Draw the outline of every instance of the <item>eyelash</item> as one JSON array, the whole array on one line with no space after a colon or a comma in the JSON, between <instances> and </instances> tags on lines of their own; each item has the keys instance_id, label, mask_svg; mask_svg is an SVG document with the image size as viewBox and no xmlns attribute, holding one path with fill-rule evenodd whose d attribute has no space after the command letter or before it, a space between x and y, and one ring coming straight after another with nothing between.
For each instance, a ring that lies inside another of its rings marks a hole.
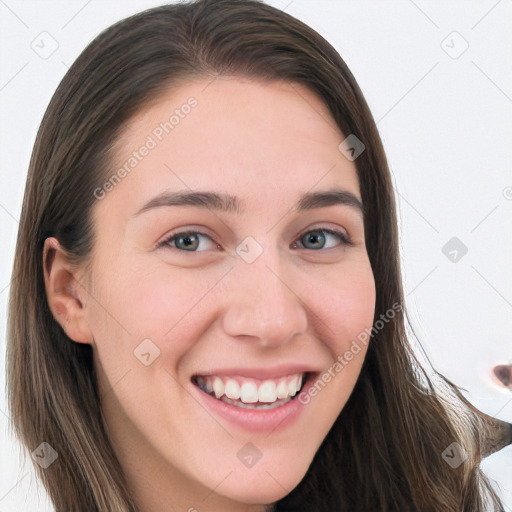
<instances>
[{"instance_id":1,"label":"eyelash","mask_svg":"<svg viewBox=\"0 0 512 512\"><path fill-rule=\"evenodd\" d=\"M202 251L188 251L171 246L171 243L177 239L191 235L200 235L208 238L218 245L209 235L195 230L189 230L181 232L174 233L158 244L157 248L165 247L185 253L204 252ZM299 239L310 233L321 232L330 234L338 237L341 242L341 245L354 246L354 244L346 234L340 231L327 228L318 228L304 232L299 238ZM307 249L313 251L323 250L321 249ZM335 248L327 248L331 250Z\"/></svg>"}]
</instances>

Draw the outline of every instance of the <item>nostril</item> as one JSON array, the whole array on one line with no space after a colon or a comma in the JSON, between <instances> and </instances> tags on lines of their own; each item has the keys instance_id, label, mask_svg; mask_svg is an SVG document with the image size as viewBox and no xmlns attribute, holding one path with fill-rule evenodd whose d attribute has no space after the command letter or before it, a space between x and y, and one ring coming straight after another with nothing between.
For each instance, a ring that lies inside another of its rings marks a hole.
<instances>
[{"instance_id":1,"label":"nostril","mask_svg":"<svg viewBox=\"0 0 512 512\"><path fill-rule=\"evenodd\" d=\"M507 387L511 386L512 382L512 365L497 365L491 370L500 383Z\"/></svg>"}]
</instances>

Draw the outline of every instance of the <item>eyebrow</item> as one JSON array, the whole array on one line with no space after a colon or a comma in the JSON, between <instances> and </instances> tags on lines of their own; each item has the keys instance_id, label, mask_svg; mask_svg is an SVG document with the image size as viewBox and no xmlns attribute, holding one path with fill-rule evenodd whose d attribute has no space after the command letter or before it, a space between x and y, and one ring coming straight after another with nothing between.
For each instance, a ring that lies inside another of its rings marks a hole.
<instances>
[{"instance_id":1,"label":"eyebrow","mask_svg":"<svg viewBox=\"0 0 512 512\"><path fill-rule=\"evenodd\" d=\"M148 201L145 205L133 215L136 216L153 209L162 207L181 206L192 206L215 211L231 213L241 215L244 211L242 203L237 197L227 194L220 194L215 192L203 191L182 191L174 192L166 191ZM364 213L363 205L359 198L352 193L348 191L340 189L325 190L327 191L311 192L303 194L293 208L293 211L297 212L336 205L342 205L347 206L353 209L362 217Z\"/></svg>"}]
</instances>

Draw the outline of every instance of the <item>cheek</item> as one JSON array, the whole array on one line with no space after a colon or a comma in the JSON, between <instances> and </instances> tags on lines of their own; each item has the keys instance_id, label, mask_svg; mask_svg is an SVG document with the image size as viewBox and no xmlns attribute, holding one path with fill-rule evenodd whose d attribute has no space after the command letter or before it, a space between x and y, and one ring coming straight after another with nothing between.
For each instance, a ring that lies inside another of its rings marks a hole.
<instances>
[{"instance_id":1,"label":"cheek","mask_svg":"<svg viewBox=\"0 0 512 512\"><path fill-rule=\"evenodd\" d=\"M159 265L149 272L146 265L118 260L115 267L97 276L96 281L101 284L95 291L94 309L96 314L93 323L98 331L95 339L119 340L128 337L132 350L145 338L153 339L160 346L166 346L165 340L170 336L173 340L173 354L179 354L180 348L186 348L189 339L199 333L186 333L197 324L186 320L197 315L197 310L202 310L202 314L208 316L201 301L210 293L213 286L223 275L223 270L219 269L215 276L207 269L174 269ZM375 285L371 267L367 258L361 258L324 275L310 276L306 290L301 295L308 298L306 304L315 314L311 319L312 323L316 314L321 319L318 329L324 333L324 339L331 340L332 347L338 354L348 339L352 339L373 323L375 302ZM298 282L304 282L304 275Z\"/></svg>"},{"instance_id":2,"label":"cheek","mask_svg":"<svg viewBox=\"0 0 512 512\"><path fill-rule=\"evenodd\" d=\"M199 334L189 330L195 328L188 319L193 317L196 309L201 309L201 299L205 297L212 285L212 276L202 276L198 270L171 269L167 267L155 266L155 270L148 270L148 266L127 265L118 260L115 272L104 272L96 278L97 282L102 283L92 304L93 312L92 323L95 331L94 336L100 352L119 361L133 358L133 351L145 339L151 339L161 351L162 355L171 356L176 360L188 348L189 340ZM172 354L164 353L167 348ZM172 337L172 344L167 343Z\"/></svg>"},{"instance_id":3,"label":"cheek","mask_svg":"<svg viewBox=\"0 0 512 512\"><path fill-rule=\"evenodd\" d=\"M319 290L312 299L318 307L318 314L326 325L326 336L330 341L331 349L337 354L343 353L356 337L372 325L375 311L375 283L370 263L366 260L338 273L329 280L325 280L325 285Z\"/></svg>"},{"instance_id":4,"label":"cheek","mask_svg":"<svg viewBox=\"0 0 512 512\"><path fill-rule=\"evenodd\" d=\"M310 404L315 412L314 421L316 426L313 434L317 445L320 445L347 402L359 377L361 368L367 351L367 343L362 342L361 333L368 333L373 324L375 309L375 284L372 270L369 261L363 259L337 269L336 273L330 271L330 279L322 279L323 286L315 288L315 294L309 294L310 304L316 308L314 312L322 321L322 340L329 350L332 358L330 366L325 368L311 387L303 390L299 396L299 400L306 405Z\"/></svg>"}]
</instances>

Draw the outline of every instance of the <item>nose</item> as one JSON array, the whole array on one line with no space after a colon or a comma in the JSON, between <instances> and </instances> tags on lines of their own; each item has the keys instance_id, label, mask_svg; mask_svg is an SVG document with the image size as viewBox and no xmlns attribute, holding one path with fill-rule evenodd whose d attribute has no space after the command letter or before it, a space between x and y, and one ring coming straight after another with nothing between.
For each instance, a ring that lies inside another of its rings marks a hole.
<instances>
[{"instance_id":1,"label":"nose","mask_svg":"<svg viewBox=\"0 0 512 512\"><path fill-rule=\"evenodd\" d=\"M226 284L229 289L226 293L228 302L223 320L223 326L226 333L234 337L251 337L261 345L267 347L275 347L286 344L296 336L306 332L308 323L307 313L301 297L305 290L299 283L293 282L290 272L283 272L282 267L275 263L270 267L268 258L261 257L249 264L242 261L237 263L236 267L230 274L230 282Z\"/></svg>"}]
</instances>

